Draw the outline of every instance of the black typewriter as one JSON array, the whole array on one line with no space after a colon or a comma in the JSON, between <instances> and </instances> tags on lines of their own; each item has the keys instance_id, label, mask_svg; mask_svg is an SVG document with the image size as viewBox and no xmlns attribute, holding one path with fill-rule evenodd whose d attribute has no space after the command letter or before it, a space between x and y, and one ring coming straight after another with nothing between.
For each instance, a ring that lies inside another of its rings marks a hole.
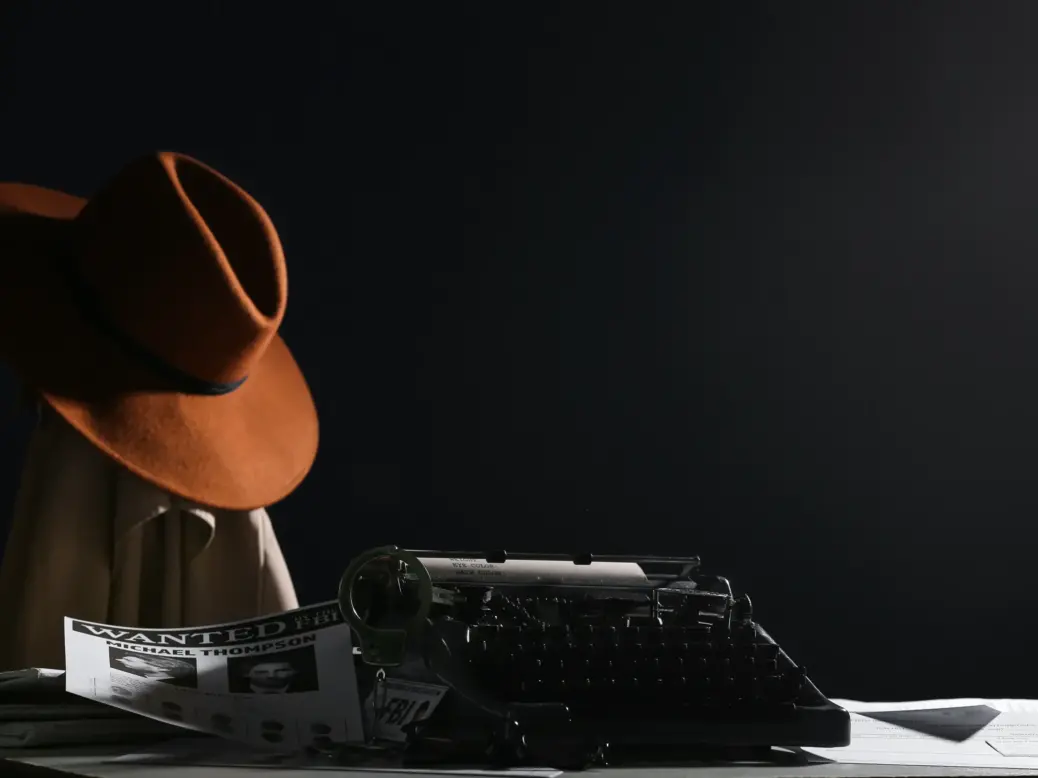
<instances>
[{"instance_id":1,"label":"black typewriter","mask_svg":"<svg viewBox=\"0 0 1038 778\"><path fill-rule=\"evenodd\" d=\"M659 558L411 551L385 546L355 558L342 580L339 603L358 643L355 660L363 699L370 700L368 739L379 741L379 722L386 720L381 687L406 680L442 690L433 710L405 702L394 707L396 741L412 761L474 761L502 766L532 764L568 769L668 754L670 758L741 758L777 747L835 747L850 743L849 714L828 700L756 621L747 595L735 596L727 579L702 573L699 558Z\"/></svg>"}]
</instances>

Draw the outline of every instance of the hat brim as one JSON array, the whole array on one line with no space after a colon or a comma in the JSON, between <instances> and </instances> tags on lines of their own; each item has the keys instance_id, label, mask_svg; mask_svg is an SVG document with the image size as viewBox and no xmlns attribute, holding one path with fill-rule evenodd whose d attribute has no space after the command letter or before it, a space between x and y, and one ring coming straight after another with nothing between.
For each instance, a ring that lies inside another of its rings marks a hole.
<instances>
[{"instance_id":1,"label":"hat brim","mask_svg":"<svg viewBox=\"0 0 1038 778\"><path fill-rule=\"evenodd\" d=\"M21 184L2 184L0 194L0 361L7 362L23 381L101 451L138 476L178 496L216 509L249 510L278 502L292 492L310 471L318 448L318 420L311 393L296 362L283 340L276 336L239 389L221 396L196 396L175 391L124 352L120 346L92 326L80 312L51 255L49 234L66 228L87 201L59 192Z\"/></svg>"}]
</instances>

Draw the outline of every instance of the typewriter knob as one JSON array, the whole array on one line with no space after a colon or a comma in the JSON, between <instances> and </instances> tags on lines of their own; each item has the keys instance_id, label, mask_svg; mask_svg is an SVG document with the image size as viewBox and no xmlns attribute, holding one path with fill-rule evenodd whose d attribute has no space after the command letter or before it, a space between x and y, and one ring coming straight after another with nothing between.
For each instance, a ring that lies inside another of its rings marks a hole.
<instances>
[{"instance_id":1,"label":"typewriter knob","mask_svg":"<svg viewBox=\"0 0 1038 778\"><path fill-rule=\"evenodd\" d=\"M753 609L751 601L748 595L743 594L736 598L732 607L732 618L733 624L744 626L750 624L753 619Z\"/></svg>"}]
</instances>

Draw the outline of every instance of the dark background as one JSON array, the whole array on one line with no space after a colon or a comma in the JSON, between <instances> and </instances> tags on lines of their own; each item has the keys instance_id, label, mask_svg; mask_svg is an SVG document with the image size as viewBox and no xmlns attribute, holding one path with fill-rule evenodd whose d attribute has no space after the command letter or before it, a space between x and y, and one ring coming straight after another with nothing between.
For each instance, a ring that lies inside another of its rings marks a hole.
<instances>
[{"instance_id":1,"label":"dark background","mask_svg":"<svg viewBox=\"0 0 1038 778\"><path fill-rule=\"evenodd\" d=\"M1038 268L1038 55L1033 44L1038 5L1021 2L563 2L337 3L318 4L14 2L0 20L0 176L88 194L128 158L161 147L192 153L238 181L264 204L281 230L293 276L285 333L311 383L322 418L322 450L309 480L273 513L303 601L329 599L350 555L372 545L698 554L754 597L758 617L831 695L871 699L941 696L1038 697L1033 630L1038 407ZM11 500L31 420L21 417L4 427L1 496Z\"/></svg>"}]
</instances>

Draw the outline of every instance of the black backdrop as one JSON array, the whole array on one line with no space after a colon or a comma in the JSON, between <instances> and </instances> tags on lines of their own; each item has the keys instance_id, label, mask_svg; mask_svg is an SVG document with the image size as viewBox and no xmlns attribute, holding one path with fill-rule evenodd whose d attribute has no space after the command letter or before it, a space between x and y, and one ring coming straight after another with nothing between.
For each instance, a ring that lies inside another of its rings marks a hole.
<instances>
[{"instance_id":1,"label":"black backdrop","mask_svg":"<svg viewBox=\"0 0 1038 778\"><path fill-rule=\"evenodd\" d=\"M1036 219L1038 112L1033 2L904 2L400 3L75 3L10 3L0 19L0 179L24 180L87 194L123 161L143 151L169 147L198 156L239 181L266 205L283 235L293 282L285 335L312 383L323 423L322 449L311 477L273 513L303 600L328 598L350 554L374 544L564 551L696 553L753 595L759 617L830 694L868 699L974 695L1038 697L1031 623L1038 586L1031 575L1038 468ZM4 426L0 498L11 500L30 420L21 417Z\"/></svg>"}]
</instances>

